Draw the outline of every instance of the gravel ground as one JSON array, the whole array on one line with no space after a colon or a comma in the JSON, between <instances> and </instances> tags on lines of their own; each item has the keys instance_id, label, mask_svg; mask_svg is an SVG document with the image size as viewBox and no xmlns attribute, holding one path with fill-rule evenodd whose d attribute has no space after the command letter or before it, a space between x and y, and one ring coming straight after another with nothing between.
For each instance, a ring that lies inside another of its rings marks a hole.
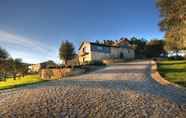
<instances>
[{"instance_id":1,"label":"gravel ground","mask_svg":"<svg viewBox=\"0 0 186 118\"><path fill-rule=\"evenodd\" d=\"M122 63L113 65L89 74L73 77L64 78L63 80L53 81L43 83L36 85L32 85L14 89L8 90L0 91L0 117L5 118L7 117L12 118L20 117L27 118L31 117L38 118L51 118L55 117L78 118L121 118L164 118L186 118L186 93L185 89L179 88L172 86L162 86L150 78L149 61L137 61L123 64Z\"/></svg>"}]
</instances>

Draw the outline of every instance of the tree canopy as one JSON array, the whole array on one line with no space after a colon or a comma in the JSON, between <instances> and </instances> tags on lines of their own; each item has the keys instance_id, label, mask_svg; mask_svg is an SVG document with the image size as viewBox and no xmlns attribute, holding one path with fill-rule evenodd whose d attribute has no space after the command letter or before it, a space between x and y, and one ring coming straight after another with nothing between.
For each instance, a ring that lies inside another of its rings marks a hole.
<instances>
[{"instance_id":1,"label":"tree canopy","mask_svg":"<svg viewBox=\"0 0 186 118\"><path fill-rule=\"evenodd\" d=\"M52 68L57 66L57 65L54 61L50 60L49 59L46 63L45 61L47 68Z\"/></svg>"},{"instance_id":2,"label":"tree canopy","mask_svg":"<svg viewBox=\"0 0 186 118\"><path fill-rule=\"evenodd\" d=\"M147 42L144 38L140 38L132 37L129 41L129 42L135 49L135 54L136 58L144 58L145 56L145 50L146 42Z\"/></svg>"},{"instance_id":3,"label":"tree canopy","mask_svg":"<svg viewBox=\"0 0 186 118\"><path fill-rule=\"evenodd\" d=\"M0 47L0 60L3 60L8 58L9 56L8 52L4 49Z\"/></svg>"},{"instance_id":4,"label":"tree canopy","mask_svg":"<svg viewBox=\"0 0 186 118\"><path fill-rule=\"evenodd\" d=\"M175 50L175 51L186 48L186 0L157 0L157 5L160 11L161 19L160 23L159 23L161 31L164 31L165 33L166 45L166 49L169 50Z\"/></svg>"},{"instance_id":5,"label":"tree canopy","mask_svg":"<svg viewBox=\"0 0 186 118\"><path fill-rule=\"evenodd\" d=\"M146 57L159 57L161 53L165 53L164 46L164 42L165 44L164 40L154 39L153 39L148 42L147 43L145 49Z\"/></svg>"},{"instance_id":6,"label":"tree canopy","mask_svg":"<svg viewBox=\"0 0 186 118\"><path fill-rule=\"evenodd\" d=\"M0 78L6 79L7 74L12 75L13 75L14 79L16 78L16 74L22 74L22 76L24 76L28 69L28 65L24 63L23 63L21 59L16 59L10 58L9 54L8 53L5 49L0 48Z\"/></svg>"},{"instance_id":7,"label":"tree canopy","mask_svg":"<svg viewBox=\"0 0 186 118\"><path fill-rule=\"evenodd\" d=\"M67 64L67 61L73 59L75 53L73 44L72 43L68 41L63 41L65 42L62 42L60 47L59 52L60 59L64 61L65 65Z\"/></svg>"}]
</instances>

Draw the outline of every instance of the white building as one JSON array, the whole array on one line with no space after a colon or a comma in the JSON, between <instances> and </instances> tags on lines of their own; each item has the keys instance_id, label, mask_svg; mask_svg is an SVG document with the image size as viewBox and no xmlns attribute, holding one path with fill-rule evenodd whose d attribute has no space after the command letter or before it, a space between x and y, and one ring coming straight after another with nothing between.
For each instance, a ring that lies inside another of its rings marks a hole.
<instances>
[{"instance_id":1,"label":"white building","mask_svg":"<svg viewBox=\"0 0 186 118\"><path fill-rule=\"evenodd\" d=\"M127 45L114 46L110 46L102 44L95 43L89 42L83 42L80 47L79 50L79 60L80 64L87 62L94 61L102 61L104 59L134 59L135 57L135 53L134 49L127 44Z\"/></svg>"}]
</instances>

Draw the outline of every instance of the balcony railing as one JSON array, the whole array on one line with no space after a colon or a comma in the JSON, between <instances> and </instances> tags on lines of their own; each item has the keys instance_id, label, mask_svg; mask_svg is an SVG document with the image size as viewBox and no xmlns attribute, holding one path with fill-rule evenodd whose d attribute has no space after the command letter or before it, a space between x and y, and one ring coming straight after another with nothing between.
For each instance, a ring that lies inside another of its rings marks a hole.
<instances>
[{"instance_id":1,"label":"balcony railing","mask_svg":"<svg viewBox=\"0 0 186 118\"><path fill-rule=\"evenodd\" d=\"M89 52L84 52L80 53L80 56L84 56L89 54Z\"/></svg>"}]
</instances>

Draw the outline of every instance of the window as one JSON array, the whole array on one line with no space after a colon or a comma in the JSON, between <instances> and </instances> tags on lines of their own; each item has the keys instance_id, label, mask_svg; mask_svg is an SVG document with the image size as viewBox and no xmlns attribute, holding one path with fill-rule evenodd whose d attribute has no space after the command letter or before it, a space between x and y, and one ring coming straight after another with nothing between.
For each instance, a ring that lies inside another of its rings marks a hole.
<instances>
[{"instance_id":1,"label":"window","mask_svg":"<svg viewBox=\"0 0 186 118\"><path fill-rule=\"evenodd\" d=\"M110 47L100 46L93 45L91 48L92 51L100 52L105 53L110 53L110 49L111 51Z\"/></svg>"},{"instance_id":2,"label":"window","mask_svg":"<svg viewBox=\"0 0 186 118\"><path fill-rule=\"evenodd\" d=\"M124 57L124 55L121 51L120 53L120 59L123 59Z\"/></svg>"},{"instance_id":3,"label":"window","mask_svg":"<svg viewBox=\"0 0 186 118\"><path fill-rule=\"evenodd\" d=\"M88 53L88 49L85 47L84 46L83 51L84 53Z\"/></svg>"},{"instance_id":4,"label":"window","mask_svg":"<svg viewBox=\"0 0 186 118\"><path fill-rule=\"evenodd\" d=\"M97 46L97 50L102 51L104 50L104 48L100 46Z\"/></svg>"},{"instance_id":5,"label":"window","mask_svg":"<svg viewBox=\"0 0 186 118\"><path fill-rule=\"evenodd\" d=\"M84 47L83 50L84 53L86 51L86 47Z\"/></svg>"},{"instance_id":6,"label":"window","mask_svg":"<svg viewBox=\"0 0 186 118\"><path fill-rule=\"evenodd\" d=\"M85 62L85 58L83 58L83 62Z\"/></svg>"}]
</instances>

